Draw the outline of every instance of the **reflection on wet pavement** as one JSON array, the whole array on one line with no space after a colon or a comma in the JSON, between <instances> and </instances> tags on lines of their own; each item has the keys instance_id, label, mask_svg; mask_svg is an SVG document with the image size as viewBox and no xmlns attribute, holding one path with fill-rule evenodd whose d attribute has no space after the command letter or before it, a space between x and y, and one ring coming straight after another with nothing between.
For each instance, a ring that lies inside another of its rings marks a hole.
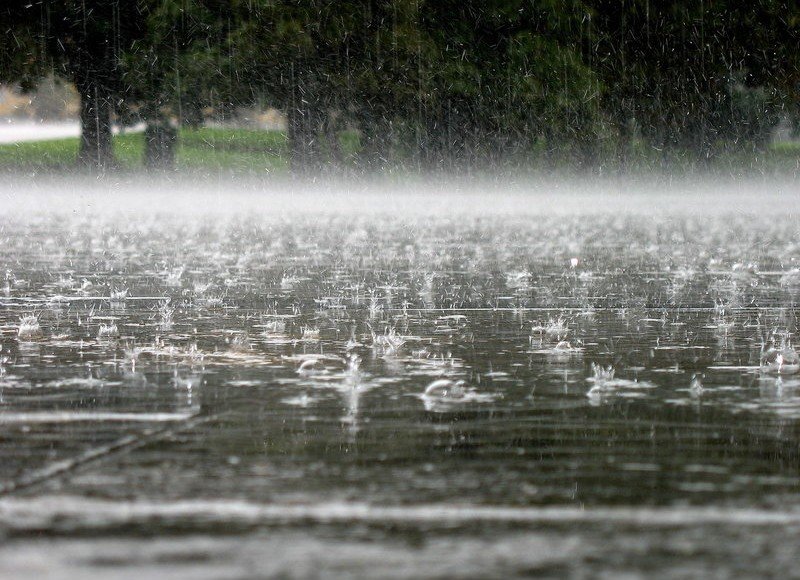
<instances>
[{"instance_id":1,"label":"reflection on wet pavement","mask_svg":"<svg viewBox=\"0 0 800 580\"><path fill-rule=\"evenodd\" d=\"M800 290L798 225L755 216L646 218L621 216L510 218L407 217L343 215L211 219L167 216L129 220L42 215L5 220L0 237L0 509L0 525L12 539L49 529L56 568L69 550L88 555L65 575L80 576L84 565L104 570L107 563L91 561L89 541L58 542L58 509L37 508L44 520L30 529L13 523L31 501L102 502L78 510L73 529L119 534L142 523L131 516L137 505L155 505L153 518L170 530L171 507L184 500L245 503L279 511L291 506L359 505L421 513L485 507L493 525L532 527L544 508L590 510L592 529L578 532L579 521L547 521L553 533L516 535L506 528L496 546L464 520L449 521L467 545L514 554L509 574L523 569L574 572L600 546L603 525L615 521L608 509L652 509L678 519L673 524L728 537L737 525L758 529L751 537L767 542L769 521L693 521L691 506L760 514L762 519L797 510L800 457L800 375L791 374L789 350L778 363L761 363L768 349L792 349ZM324 525L342 525L310 514L256 519L247 526L281 528L269 543L274 554L292 543L303 520L317 522L305 548L287 552L272 572L296 568L303 549L362 550L362 565L375 565L359 534L372 527L399 526L403 531L379 539L381 553L410 565L400 576L448 575L445 534L412 549L415 528L437 528L429 518L353 516L359 530L336 535ZM205 553L218 564L229 540L211 544L193 536L172 538L159 549ZM663 534L632 518L616 541L661 542ZM107 540L108 562L129 562L148 542ZM201 534L215 530L201 511L179 525ZM248 535L235 550L244 559L257 557L259 537ZM512 522L498 515L512 506L534 510ZM525 556L524 542L542 543L540 556ZM702 573L705 561L688 558L687 572ZM796 517L770 523L797 530ZM623 565L601 557L608 575ZM408 563L415 557L434 567L425 571ZM566 541L562 557L547 546ZM7 549L0 561L17 566ZM473 577L486 570L475 562Z\"/></svg>"}]
</instances>

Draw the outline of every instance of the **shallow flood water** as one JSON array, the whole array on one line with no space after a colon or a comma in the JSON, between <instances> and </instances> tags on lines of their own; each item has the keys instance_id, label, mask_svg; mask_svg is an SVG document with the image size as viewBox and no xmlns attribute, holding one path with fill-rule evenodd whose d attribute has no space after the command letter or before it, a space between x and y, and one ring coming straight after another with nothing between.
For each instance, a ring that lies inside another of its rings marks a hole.
<instances>
[{"instance_id":1,"label":"shallow flood water","mask_svg":"<svg viewBox=\"0 0 800 580\"><path fill-rule=\"evenodd\" d=\"M0 551L0 572L10 575L44 570L53 577L132 576L142 573L203 577L241 577L258 573L290 576L484 577L523 574L693 577L710 571L722 576L793 570L800 527L800 375L760 366L763 349L795 339L800 288L800 226L791 216L747 210L649 214L647 197L637 198L634 211L524 212L393 213L352 211L256 212L218 216L150 210L134 216L108 211L9 213L0 230L0 334L0 523L8 541Z\"/></svg>"}]
</instances>

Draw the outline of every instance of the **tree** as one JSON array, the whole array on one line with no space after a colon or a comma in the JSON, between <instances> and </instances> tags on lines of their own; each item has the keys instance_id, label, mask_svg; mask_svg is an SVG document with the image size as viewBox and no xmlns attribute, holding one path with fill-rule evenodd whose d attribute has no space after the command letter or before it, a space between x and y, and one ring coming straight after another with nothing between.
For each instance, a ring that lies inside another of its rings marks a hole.
<instances>
[{"instance_id":1,"label":"tree","mask_svg":"<svg viewBox=\"0 0 800 580\"><path fill-rule=\"evenodd\" d=\"M0 10L6 39L0 45L0 57L4 66L0 70L5 82L21 81L24 86L31 86L45 74L52 70L68 78L76 85L81 101L80 117L82 130L78 160L84 165L102 169L113 165L113 154L111 137L111 122L116 100L123 95L120 64L123 50L143 32L143 22L136 2L126 2L118 0L8 0Z\"/></svg>"},{"instance_id":2,"label":"tree","mask_svg":"<svg viewBox=\"0 0 800 580\"><path fill-rule=\"evenodd\" d=\"M230 100L239 102L258 101L265 98L286 112L290 165L295 173L319 168L322 157L320 138L327 120L328 109L338 101L332 72L340 52L333 50L328 40L333 37L347 42L353 2L343 2L334 6L331 2L314 1L302 2L257 0L247 5L239 4L230 44L233 48L235 71L248 81L236 87Z\"/></svg>"},{"instance_id":3,"label":"tree","mask_svg":"<svg viewBox=\"0 0 800 580\"><path fill-rule=\"evenodd\" d=\"M230 3L217 0L139 0L139 14L143 21L144 33L124 51L121 68L126 94L119 111L127 123L142 121L146 123L144 161L148 168L170 169L174 167L178 127L184 125L198 125L203 121L201 109L210 106L223 113L233 107L229 88L235 75L225 52L229 31Z\"/></svg>"},{"instance_id":4,"label":"tree","mask_svg":"<svg viewBox=\"0 0 800 580\"><path fill-rule=\"evenodd\" d=\"M292 163L295 168L318 167L325 154L335 158L336 137L330 126L344 122L360 131L360 164L368 170L409 160L427 168L491 160L530 147L540 139L547 139L550 146L566 141L569 134L585 136L595 130L598 107L589 96L596 89L597 79L583 62L580 47L574 37L586 12L580 2L554 0L533 4L519 0L513 2L394 0L351 0L336 2L254 2L241 6L236 33L232 38L239 59L236 68L247 80L247 89L264 92L287 112Z\"/></svg>"},{"instance_id":5,"label":"tree","mask_svg":"<svg viewBox=\"0 0 800 580\"><path fill-rule=\"evenodd\" d=\"M770 132L789 103L798 76L798 17L790 2L778 0L760 0L754 3L744 3L727 0L652 2L645 0L589 0L597 16L595 26L599 32L595 63L597 72L604 80L603 107L614 120L623 143L635 139L634 128L648 146L668 153L677 152L703 160L712 158L721 149L733 147L763 148L768 141Z\"/></svg>"},{"instance_id":6,"label":"tree","mask_svg":"<svg viewBox=\"0 0 800 580\"><path fill-rule=\"evenodd\" d=\"M729 0L675 1L623 0L233 0L7 0L0 9L0 79L29 87L51 69L75 82L81 95L81 161L99 168L112 164L111 119L146 121L146 162L152 166L172 167L178 125L200 123L208 107L224 116L241 104L267 103L285 110L292 171L316 171L343 158L339 143L343 128L359 134L358 164L368 170L409 163L429 169L530 162L532 156L567 159L582 167L594 166L606 142L615 142L621 158L636 147L708 159L730 147L764 148L777 119L800 110L800 53L797 49L800 19L790 0L759 0L748 4Z\"/></svg>"},{"instance_id":7,"label":"tree","mask_svg":"<svg viewBox=\"0 0 800 580\"><path fill-rule=\"evenodd\" d=\"M569 142L583 164L591 161L591 146L600 124L597 102L598 78L584 60L581 47L589 12L581 1L551 0L533 3L520 0L502 1L446 1L427 2L422 9L422 28L435 47L432 62L426 67L432 73L428 83L432 96L425 110L425 139L423 157L432 165L463 163L468 165L527 162L531 153L543 144L545 151L563 149Z\"/></svg>"}]
</instances>

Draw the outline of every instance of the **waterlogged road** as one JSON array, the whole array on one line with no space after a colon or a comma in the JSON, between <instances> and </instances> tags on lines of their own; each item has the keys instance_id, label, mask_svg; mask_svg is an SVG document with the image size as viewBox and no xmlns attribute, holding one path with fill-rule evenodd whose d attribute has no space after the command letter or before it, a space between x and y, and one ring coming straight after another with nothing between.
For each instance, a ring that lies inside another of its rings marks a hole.
<instances>
[{"instance_id":1,"label":"waterlogged road","mask_svg":"<svg viewBox=\"0 0 800 580\"><path fill-rule=\"evenodd\" d=\"M45 188L9 187L0 236L0 526L0 577L104 577L504 577L535 574L547 577L721 577L795 574L800 526L800 378L761 367L761 354L768 346L787 347L796 336L800 273L800 226L781 191L691 193L672 192L674 211L650 211L665 200L629 192L592 197L586 191L430 196L430 213L380 193L352 192L349 204L332 192L241 192L229 198L239 211L203 212L185 202L137 205L131 191L104 181L60 200ZM224 192L199 191L209 209ZM103 187L120 204L98 205Z\"/></svg>"}]
</instances>

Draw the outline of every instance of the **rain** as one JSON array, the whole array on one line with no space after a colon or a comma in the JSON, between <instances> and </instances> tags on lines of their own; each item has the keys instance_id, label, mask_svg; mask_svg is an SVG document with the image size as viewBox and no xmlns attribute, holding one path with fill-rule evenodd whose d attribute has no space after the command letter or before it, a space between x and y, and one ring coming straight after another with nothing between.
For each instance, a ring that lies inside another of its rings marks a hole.
<instances>
[{"instance_id":1,"label":"rain","mask_svg":"<svg viewBox=\"0 0 800 580\"><path fill-rule=\"evenodd\" d=\"M800 15L787 3L554 1L456 2L389 0L327 2L168 0L11 0L0 8L0 439L0 577L195 578L792 577L800 520L800 338L799 103L797 96Z\"/></svg>"}]
</instances>

